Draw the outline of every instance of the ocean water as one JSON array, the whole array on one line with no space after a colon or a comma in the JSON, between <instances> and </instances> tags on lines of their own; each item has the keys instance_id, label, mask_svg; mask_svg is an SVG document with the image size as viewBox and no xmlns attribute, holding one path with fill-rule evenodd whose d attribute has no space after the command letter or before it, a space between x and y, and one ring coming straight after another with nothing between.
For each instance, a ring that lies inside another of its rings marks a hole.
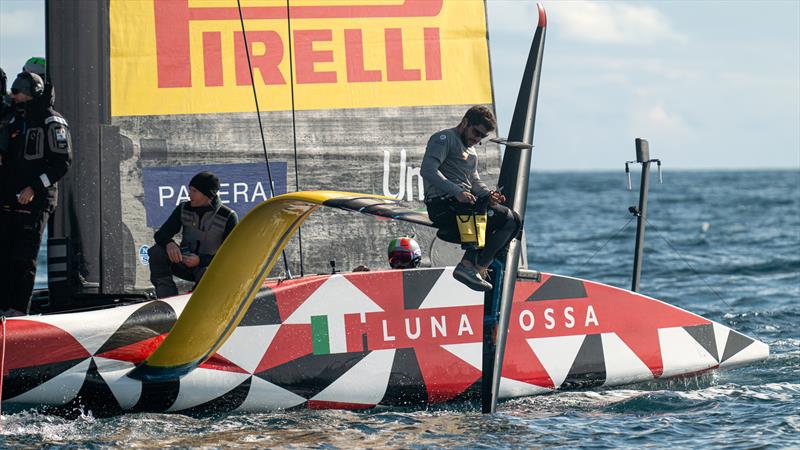
<instances>
[{"instance_id":1,"label":"ocean water","mask_svg":"<svg viewBox=\"0 0 800 450\"><path fill-rule=\"evenodd\" d=\"M425 410L301 411L197 417L161 414L135 414L100 419L87 412L72 420L28 410L0 417L0 446L98 448L107 447L150 448L220 447L411 448L625 447L800 448L800 171L754 172L665 172L661 186L653 173L641 291L724 324L770 344L772 355L763 363L684 380L652 382L620 388L553 394L501 402L496 415L480 415L477 404L451 404ZM626 191L624 172L614 173L536 173L532 175L526 223L529 267L548 272L578 276L630 289L635 229L628 207L637 203L638 189Z\"/></svg>"}]
</instances>

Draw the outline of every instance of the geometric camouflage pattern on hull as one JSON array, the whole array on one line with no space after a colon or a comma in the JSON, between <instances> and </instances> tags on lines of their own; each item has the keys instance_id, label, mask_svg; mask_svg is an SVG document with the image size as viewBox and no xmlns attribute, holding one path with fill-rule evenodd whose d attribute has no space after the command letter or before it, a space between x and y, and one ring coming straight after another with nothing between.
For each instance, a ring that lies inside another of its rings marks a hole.
<instances>
[{"instance_id":1,"label":"geometric camouflage pattern on hull","mask_svg":"<svg viewBox=\"0 0 800 450\"><path fill-rule=\"evenodd\" d=\"M483 297L452 279L452 267L312 276L278 283L268 282L231 336L207 362L176 381L143 382L125 375L159 346L190 298L189 294L165 300L95 311L8 319L6 323L6 348L2 399L7 403L69 411L82 407L100 415L139 411L199 413L225 411L258 411L301 407L359 409L377 405L412 406L477 399L480 395ZM516 286L500 388L500 398L525 396L565 389L621 384L700 373L720 367L730 367L767 358L768 346L724 326L649 297L594 282L542 273L539 280L519 280Z\"/></svg>"}]
</instances>

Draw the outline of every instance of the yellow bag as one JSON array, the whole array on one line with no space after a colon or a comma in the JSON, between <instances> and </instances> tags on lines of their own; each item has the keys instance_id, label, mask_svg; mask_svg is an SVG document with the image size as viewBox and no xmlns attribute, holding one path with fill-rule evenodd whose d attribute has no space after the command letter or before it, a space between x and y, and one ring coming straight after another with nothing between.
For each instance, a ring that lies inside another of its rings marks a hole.
<instances>
[{"instance_id":1,"label":"yellow bag","mask_svg":"<svg viewBox=\"0 0 800 450\"><path fill-rule=\"evenodd\" d=\"M462 244L477 244L477 248L483 248L485 244L485 238L487 222L487 215L484 213L474 213L466 215L457 215L456 220Z\"/></svg>"}]
</instances>

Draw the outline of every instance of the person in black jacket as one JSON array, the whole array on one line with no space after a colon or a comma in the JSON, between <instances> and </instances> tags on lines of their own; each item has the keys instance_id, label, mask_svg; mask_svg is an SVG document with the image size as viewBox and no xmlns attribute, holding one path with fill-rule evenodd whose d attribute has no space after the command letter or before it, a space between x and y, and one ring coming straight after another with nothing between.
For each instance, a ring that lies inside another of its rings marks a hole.
<instances>
[{"instance_id":1,"label":"person in black jacket","mask_svg":"<svg viewBox=\"0 0 800 450\"><path fill-rule=\"evenodd\" d=\"M156 244L148 250L151 280L156 290L156 297L163 298L178 295L178 290L172 276L198 283L219 248L238 222L236 212L222 204L217 195L220 185L218 178L210 172L200 172L192 178L189 184L189 201L184 201L175 208L167 220L156 232L154 236ZM173 239L179 232L183 234L180 246Z\"/></svg>"},{"instance_id":2,"label":"person in black jacket","mask_svg":"<svg viewBox=\"0 0 800 450\"><path fill-rule=\"evenodd\" d=\"M4 292L0 297L0 313L7 315L27 314L35 278L38 253L44 228L57 203L57 182L66 174L71 163L71 137L66 120L50 106L40 101L44 91L44 84L39 75L23 72L16 77L11 87L11 116L0 132L0 219L0 288Z\"/></svg>"},{"instance_id":3,"label":"person in black jacket","mask_svg":"<svg viewBox=\"0 0 800 450\"><path fill-rule=\"evenodd\" d=\"M7 86L7 77L5 72L0 66L0 116L10 108L11 102L10 97L8 97Z\"/></svg>"},{"instance_id":4,"label":"person in black jacket","mask_svg":"<svg viewBox=\"0 0 800 450\"><path fill-rule=\"evenodd\" d=\"M0 165L2 162L3 154L8 148L8 144L10 136L8 129L14 116L13 102L7 91L7 77L5 72L0 66Z\"/></svg>"}]
</instances>

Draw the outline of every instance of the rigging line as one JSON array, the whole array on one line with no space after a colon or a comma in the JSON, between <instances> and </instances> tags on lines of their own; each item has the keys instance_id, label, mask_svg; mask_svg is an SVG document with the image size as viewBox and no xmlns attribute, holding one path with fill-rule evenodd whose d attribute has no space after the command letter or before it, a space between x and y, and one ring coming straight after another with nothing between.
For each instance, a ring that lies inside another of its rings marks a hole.
<instances>
[{"instance_id":1,"label":"rigging line","mask_svg":"<svg viewBox=\"0 0 800 450\"><path fill-rule=\"evenodd\" d=\"M646 222L653 230L679 257L690 270L697 276L698 276L708 289L724 304L728 307L731 313L734 309L707 281L683 256L677 249L661 232L656 229L655 225L646 220ZM755 338L763 342L763 340L756 331L755 328L748 332Z\"/></svg>"},{"instance_id":2,"label":"rigging line","mask_svg":"<svg viewBox=\"0 0 800 450\"><path fill-rule=\"evenodd\" d=\"M251 78L251 84L258 122L263 151L267 172L271 198L275 197L274 187L273 183L264 134L257 94L255 86L255 79L250 56L250 47L247 39L240 0L237 0L237 4L243 38L249 73ZM285 272L291 277L285 250L282 253Z\"/></svg>"},{"instance_id":3,"label":"rigging line","mask_svg":"<svg viewBox=\"0 0 800 450\"><path fill-rule=\"evenodd\" d=\"M733 308L707 281L688 261L666 237L647 219L646 222L653 230L675 253L694 274L700 278L709 290L715 294L717 298L731 310L733 310Z\"/></svg>"},{"instance_id":4,"label":"rigging line","mask_svg":"<svg viewBox=\"0 0 800 450\"><path fill-rule=\"evenodd\" d=\"M602 250L607 246L610 241L614 239L623 231L624 231L635 217L636 216L629 218L627 222L613 235L608 239L607 239L603 245L599 248L585 261L581 264L576 272L576 276L581 273L581 272L590 261Z\"/></svg>"},{"instance_id":5,"label":"rigging line","mask_svg":"<svg viewBox=\"0 0 800 450\"><path fill-rule=\"evenodd\" d=\"M299 191L299 182L298 161L297 144L295 108L295 98L293 72L293 60L291 24L290 0L286 0L288 48L289 60L290 87L291 97L292 131L294 156L295 184L296 191ZM300 225L297 232L298 238L300 265L300 277L304 276L304 263L302 241L302 225Z\"/></svg>"}]
</instances>

